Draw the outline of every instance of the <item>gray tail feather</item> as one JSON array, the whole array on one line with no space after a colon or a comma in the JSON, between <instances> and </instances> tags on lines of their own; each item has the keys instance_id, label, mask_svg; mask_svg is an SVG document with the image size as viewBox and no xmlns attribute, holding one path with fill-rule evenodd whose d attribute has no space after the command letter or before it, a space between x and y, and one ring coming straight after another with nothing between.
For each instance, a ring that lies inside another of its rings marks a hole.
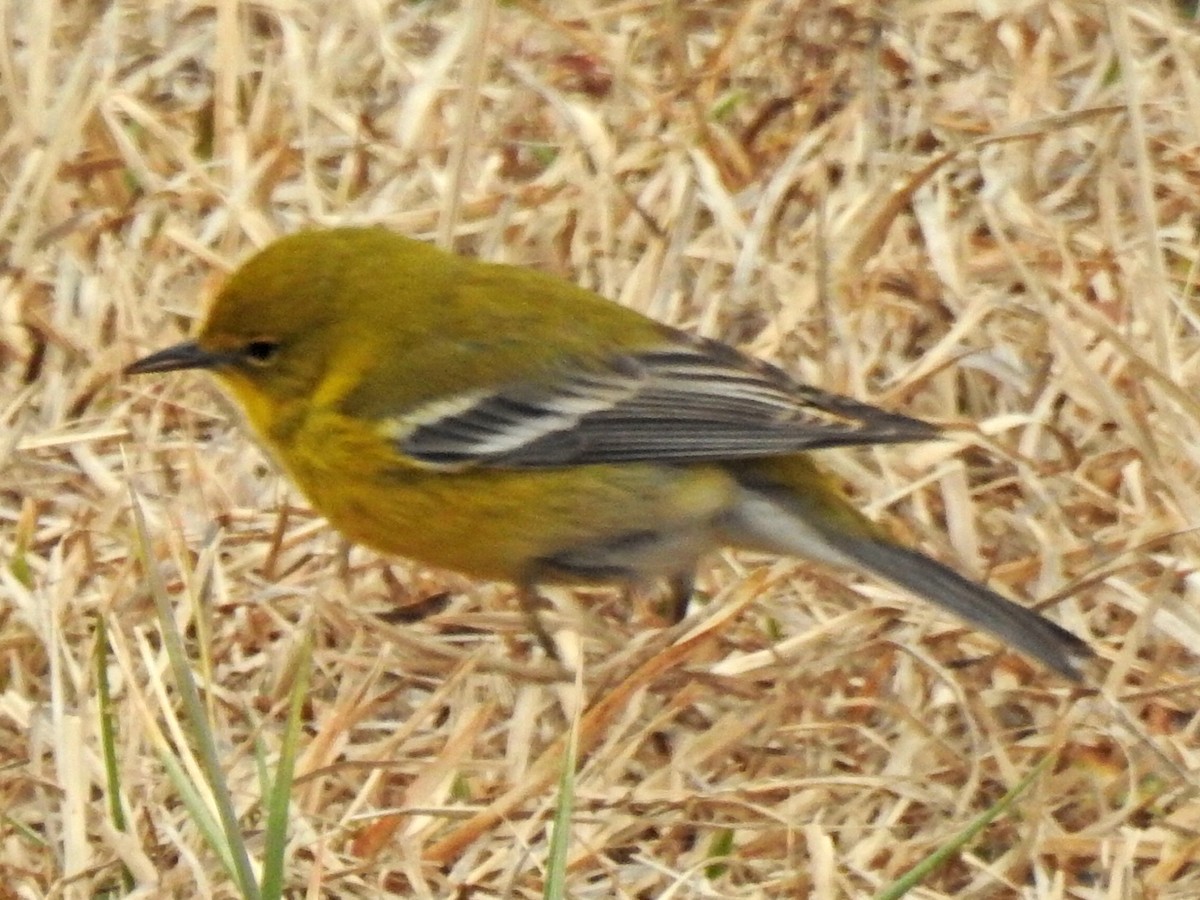
<instances>
[{"instance_id":1,"label":"gray tail feather","mask_svg":"<svg viewBox=\"0 0 1200 900\"><path fill-rule=\"evenodd\" d=\"M1087 644L1075 635L1031 610L1012 602L984 586L967 579L948 567L915 550L868 537L825 534L828 540L841 553L866 569L951 612L1076 682L1084 680L1078 665L1093 655Z\"/></svg>"}]
</instances>

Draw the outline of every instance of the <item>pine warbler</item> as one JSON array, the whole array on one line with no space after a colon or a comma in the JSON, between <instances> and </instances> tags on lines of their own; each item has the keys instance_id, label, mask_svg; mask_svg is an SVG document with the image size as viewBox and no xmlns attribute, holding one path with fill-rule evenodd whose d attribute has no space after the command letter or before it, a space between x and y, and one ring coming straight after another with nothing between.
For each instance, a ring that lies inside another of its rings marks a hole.
<instances>
[{"instance_id":1,"label":"pine warbler","mask_svg":"<svg viewBox=\"0 0 1200 900\"><path fill-rule=\"evenodd\" d=\"M550 646L536 615L536 585L545 582L667 583L679 618L685 613L699 559L723 544L791 555L873 573L945 608L1075 681L1090 650L1070 632L894 540L854 508L804 451L825 447L915 441L937 437L937 427L796 382L780 370L718 342L694 338L546 273L463 258L376 227L306 231L277 241L240 266L219 293L195 339L156 352L128 366L128 374L207 368L239 403L257 435L313 504L345 535L373 548L481 578L514 582L539 640Z\"/></svg>"}]
</instances>

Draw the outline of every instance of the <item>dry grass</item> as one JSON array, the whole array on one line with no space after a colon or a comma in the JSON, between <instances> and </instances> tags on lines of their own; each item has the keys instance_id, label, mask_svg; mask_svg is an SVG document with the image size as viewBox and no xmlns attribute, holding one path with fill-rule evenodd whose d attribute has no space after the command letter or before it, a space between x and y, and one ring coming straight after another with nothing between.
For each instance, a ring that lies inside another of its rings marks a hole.
<instances>
[{"instance_id":1,"label":"dry grass","mask_svg":"<svg viewBox=\"0 0 1200 900\"><path fill-rule=\"evenodd\" d=\"M316 647L286 874L292 896L539 897L563 733L580 705L587 709L567 884L570 897L867 897L951 837L1050 751L1059 762L1020 803L923 884L921 897L1200 897L1199 613L1200 318L1194 298L1200 207L1200 34L1170 5L1079 2L872 4L825 0L507 4L340 2L115 3L4 0L0 54L2 460L0 502L0 897L83 896L117 885L123 863L147 896L231 896L231 888L164 775L150 739L175 702L132 528L130 488L147 511L153 553L191 638L235 801L251 834L261 827L256 751L276 752L299 635L311 630ZM731 340L823 386L959 426L951 440L908 450L828 454L870 509L932 552L1016 595L1039 600L1101 653L1103 695L1091 698L885 587L788 561L724 557L702 579L714 602L690 639L656 629L605 591L579 595L607 626L581 643L582 689L545 678L507 591L346 550L271 470L202 377L121 380L120 366L184 333L212 284L252 248L302 225L370 221L492 258L544 266L666 320ZM107 621L125 834L111 827L101 757L93 653L98 619ZM432 615L398 622L394 606L434 599ZM706 868L725 841L732 849L723 869Z\"/></svg>"}]
</instances>

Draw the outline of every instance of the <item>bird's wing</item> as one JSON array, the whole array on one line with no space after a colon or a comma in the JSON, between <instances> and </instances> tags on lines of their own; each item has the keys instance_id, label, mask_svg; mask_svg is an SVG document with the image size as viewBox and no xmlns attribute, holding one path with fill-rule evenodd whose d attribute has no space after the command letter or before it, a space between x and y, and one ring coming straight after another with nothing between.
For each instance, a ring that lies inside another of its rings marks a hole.
<instances>
[{"instance_id":1,"label":"bird's wing","mask_svg":"<svg viewBox=\"0 0 1200 900\"><path fill-rule=\"evenodd\" d=\"M387 433L403 454L432 467L542 468L595 463L716 461L764 457L829 446L903 442L935 438L938 427L799 383L780 370L711 340L691 339L685 342L611 357L601 367L574 368L549 381L516 383L490 391L475 390L428 404L387 422Z\"/></svg>"}]
</instances>

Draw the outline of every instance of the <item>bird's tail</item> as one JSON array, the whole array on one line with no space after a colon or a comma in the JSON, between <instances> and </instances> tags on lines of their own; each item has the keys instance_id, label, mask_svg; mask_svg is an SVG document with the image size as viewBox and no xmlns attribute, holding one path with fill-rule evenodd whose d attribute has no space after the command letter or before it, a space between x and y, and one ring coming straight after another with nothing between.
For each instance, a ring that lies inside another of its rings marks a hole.
<instances>
[{"instance_id":1,"label":"bird's tail","mask_svg":"<svg viewBox=\"0 0 1200 900\"><path fill-rule=\"evenodd\" d=\"M897 544L849 504L835 485L828 482L806 457L792 457L744 467L740 479L746 491L728 523L730 543L864 570L904 588L1038 660L1073 681L1083 680L1079 665L1093 654L1087 644L1075 635L1038 614L961 575L945 565L917 551Z\"/></svg>"},{"instance_id":2,"label":"bird's tail","mask_svg":"<svg viewBox=\"0 0 1200 900\"><path fill-rule=\"evenodd\" d=\"M943 564L917 551L882 540L853 538L846 540L834 537L830 540L841 552L860 566L953 613L970 624L988 632L1010 646L1020 650L1074 681L1083 680L1078 665L1092 654L1087 644L1075 635L1039 614L1004 597L982 585L967 579Z\"/></svg>"}]
</instances>

